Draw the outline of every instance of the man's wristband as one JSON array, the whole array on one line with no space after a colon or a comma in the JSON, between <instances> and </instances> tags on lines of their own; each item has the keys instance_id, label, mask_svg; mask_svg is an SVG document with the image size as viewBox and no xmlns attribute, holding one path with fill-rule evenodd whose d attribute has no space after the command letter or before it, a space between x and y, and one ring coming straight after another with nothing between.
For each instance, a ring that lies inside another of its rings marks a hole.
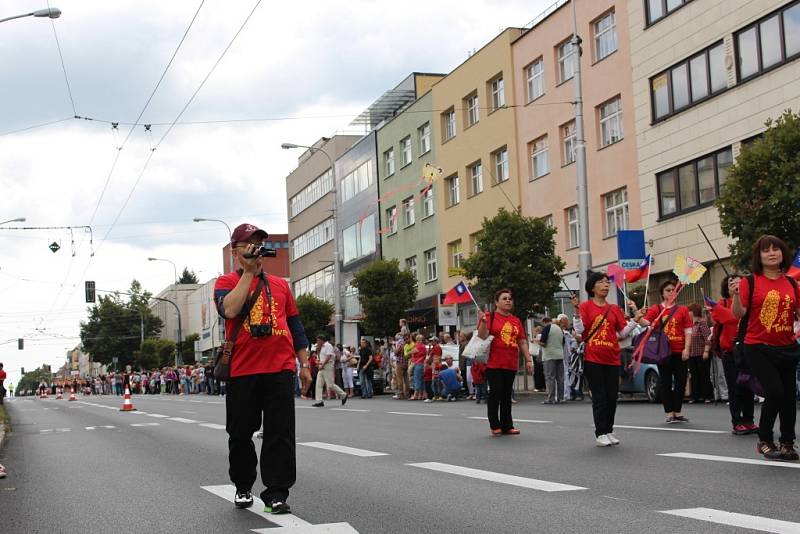
<instances>
[{"instance_id":1,"label":"man's wristband","mask_svg":"<svg viewBox=\"0 0 800 534\"><path fill-rule=\"evenodd\" d=\"M307 362L305 363L301 363L301 368L310 368L310 364Z\"/></svg>"}]
</instances>

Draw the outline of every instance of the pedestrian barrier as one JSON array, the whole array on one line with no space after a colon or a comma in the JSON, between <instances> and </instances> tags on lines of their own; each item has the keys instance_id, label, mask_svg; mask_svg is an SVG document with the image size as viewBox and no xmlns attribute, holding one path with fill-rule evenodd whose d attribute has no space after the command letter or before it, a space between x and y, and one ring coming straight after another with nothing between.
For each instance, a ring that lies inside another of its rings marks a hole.
<instances>
[{"instance_id":1,"label":"pedestrian barrier","mask_svg":"<svg viewBox=\"0 0 800 534\"><path fill-rule=\"evenodd\" d=\"M130 391L128 387L125 387L124 398L122 407L119 411L132 411L136 410L131 400L131 396Z\"/></svg>"}]
</instances>

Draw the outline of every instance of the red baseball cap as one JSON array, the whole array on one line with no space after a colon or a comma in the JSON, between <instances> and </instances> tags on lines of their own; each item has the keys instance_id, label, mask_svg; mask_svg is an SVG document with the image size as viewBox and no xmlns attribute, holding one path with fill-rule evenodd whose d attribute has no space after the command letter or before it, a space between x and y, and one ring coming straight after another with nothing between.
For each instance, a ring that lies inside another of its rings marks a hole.
<instances>
[{"instance_id":1,"label":"red baseball cap","mask_svg":"<svg viewBox=\"0 0 800 534\"><path fill-rule=\"evenodd\" d=\"M233 232L231 238L231 245L234 246L238 243L247 240L256 235L259 235L261 239L267 239L269 234L265 231L260 229L253 225L248 223L244 223L236 227Z\"/></svg>"}]
</instances>

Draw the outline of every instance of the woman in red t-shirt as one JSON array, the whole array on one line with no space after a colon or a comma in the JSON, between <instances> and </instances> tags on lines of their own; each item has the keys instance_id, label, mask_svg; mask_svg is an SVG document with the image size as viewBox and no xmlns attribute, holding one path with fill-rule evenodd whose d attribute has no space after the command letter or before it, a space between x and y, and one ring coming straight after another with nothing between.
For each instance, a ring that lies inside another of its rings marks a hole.
<instances>
[{"instance_id":1,"label":"woman in red t-shirt","mask_svg":"<svg viewBox=\"0 0 800 534\"><path fill-rule=\"evenodd\" d=\"M513 306L513 297L510 289L501 289L495 295L495 312L483 314L478 325L478 335L485 339L489 334L494 335L486 368L486 379L489 385L489 397L487 403L489 421L492 435L517 435L521 432L514 428L511 411L513 384L518 368L519 350L525 355L526 369L531 374L533 370L531 356L528 349L527 337L521 321L512 314Z\"/></svg>"},{"instance_id":2,"label":"woman in red t-shirt","mask_svg":"<svg viewBox=\"0 0 800 534\"><path fill-rule=\"evenodd\" d=\"M640 323L645 326L650 326L657 318L660 323L659 327L668 338L671 351L670 357L658 366L660 381L660 390L667 424L688 422L690 420L681 414L683 401L687 378L687 362L689 358L689 344L686 340L691 336L693 324L691 315L686 307L672 303L676 285L676 281L669 279L662 283L659 288L659 292L662 298L662 303L652 306L648 309Z\"/></svg>"},{"instance_id":3,"label":"woman in red t-shirt","mask_svg":"<svg viewBox=\"0 0 800 534\"><path fill-rule=\"evenodd\" d=\"M606 274L601 272L590 272L585 287L586 291L590 298L578 306L579 320L574 321L575 332L583 336L584 348L584 371L592 396L592 404L597 446L619 445L619 441L613 433L618 394L620 371L620 349L618 341L620 337L627 337L636 325L633 321L629 323L625 318L621 308L606 301L611 286ZM642 314L636 310L634 319L639 320ZM573 305L577 304L577 296L573 300Z\"/></svg>"},{"instance_id":4,"label":"woman in red t-shirt","mask_svg":"<svg viewBox=\"0 0 800 534\"><path fill-rule=\"evenodd\" d=\"M763 387L765 400L761 410L757 451L769 460L798 460L798 454L794 447L796 415L796 388L795 379L800 350L794 334L794 321L800 317L800 292L796 283L784 274L790 266L792 259L787 246L781 239L770 235L764 235L758 239L753 248L752 257L752 288L748 279L742 279L733 291L733 314L742 319L747 314L746 332L744 338L744 355L748 365ZM773 426L780 415L780 450L773 441Z\"/></svg>"}]
</instances>

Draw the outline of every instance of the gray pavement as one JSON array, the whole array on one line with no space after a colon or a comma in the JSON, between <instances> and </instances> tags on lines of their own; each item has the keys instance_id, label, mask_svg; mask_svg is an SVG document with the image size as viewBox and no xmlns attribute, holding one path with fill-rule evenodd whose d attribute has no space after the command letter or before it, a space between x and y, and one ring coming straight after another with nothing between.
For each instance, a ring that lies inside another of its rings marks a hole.
<instances>
[{"instance_id":1,"label":"gray pavement","mask_svg":"<svg viewBox=\"0 0 800 534\"><path fill-rule=\"evenodd\" d=\"M119 413L119 397L81 397L78 402L18 398L6 404L14 427L0 456L10 475L0 482L0 529L4 532L53 532L80 529L96 532L131 532L136 531L247 532L267 528L282 532L317 532L307 525L347 523L353 528L341 532L614 532L800 532L800 511L797 506L800 464L760 464L754 452L755 436L731 436L726 405L691 405L683 411L692 421L684 425L664 425L661 407L641 402L621 402L617 415L619 447L594 448L590 402L542 407L537 396L523 399L513 409L521 436L490 437L485 406L466 401L427 404L383 398L351 399L342 410L336 401L315 409L306 401L297 402L298 480L290 499L298 528L287 527L287 518L267 517L235 509L214 486L229 485L223 398L200 395L187 397L134 396L137 413Z\"/></svg>"}]
</instances>

